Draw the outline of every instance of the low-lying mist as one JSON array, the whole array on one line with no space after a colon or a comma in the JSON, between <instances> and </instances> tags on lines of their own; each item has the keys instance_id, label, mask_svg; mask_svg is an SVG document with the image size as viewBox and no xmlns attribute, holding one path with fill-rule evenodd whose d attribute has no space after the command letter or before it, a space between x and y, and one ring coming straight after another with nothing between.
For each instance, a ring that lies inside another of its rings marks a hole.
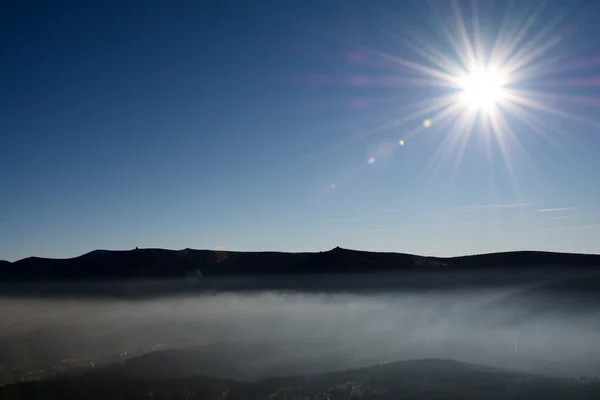
<instances>
[{"instance_id":1,"label":"low-lying mist","mask_svg":"<svg viewBox=\"0 0 600 400\"><path fill-rule=\"evenodd\" d=\"M600 308L574 305L568 310L539 309L557 299L537 296L535 283L529 281L495 288L482 286L462 289L408 288L389 291L336 292L259 290L255 291L200 292L151 299L7 297L0 300L0 365L39 369L61 359L89 356L114 357L127 352L134 354L172 349L193 349L214 359L219 357L245 371L248 378L258 378L268 375L317 372L350 368L397 360L434 357L447 358L539 373L571 375L596 374L600 371ZM210 368L201 372L211 373Z\"/></svg>"}]
</instances>

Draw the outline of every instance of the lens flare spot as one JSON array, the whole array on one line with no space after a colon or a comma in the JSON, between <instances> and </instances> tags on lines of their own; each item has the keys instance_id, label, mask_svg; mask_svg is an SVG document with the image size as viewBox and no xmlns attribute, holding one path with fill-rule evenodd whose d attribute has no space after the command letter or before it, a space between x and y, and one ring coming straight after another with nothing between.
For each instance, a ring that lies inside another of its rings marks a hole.
<instances>
[{"instance_id":1,"label":"lens flare spot","mask_svg":"<svg viewBox=\"0 0 600 400\"><path fill-rule=\"evenodd\" d=\"M374 157L370 157L368 160L368 164L373 164L376 160L376 158Z\"/></svg>"},{"instance_id":2,"label":"lens flare spot","mask_svg":"<svg viewBox=\"0 0 600 400\"><path fill-rule=\"evenodd\" d=\"M333 183L330 185L331 189L335 189L336 188L336 184L334 183Z\"/></svg>"},{"instance_id":3,"label":"lens flare spot","mask_svg":"<svg viewBox=\"0 0 600 400\"><path fill-rule=\"evenodd\" d=\"M426 127L430 127L432 125L432 121L430 119L426 119L425 121L424 119L423 126Z\"/></svg>"},{"instance_id":4,"label":"lens flare spot","mask_svg":"<svg viewBox=\"0 0 600 400\"><path fill-rule=\"evenodd\" d=\"M399 142L398 142L400 146L404 146L405 144L404 140L399 140Z\"/></svg>"}]
</instances>

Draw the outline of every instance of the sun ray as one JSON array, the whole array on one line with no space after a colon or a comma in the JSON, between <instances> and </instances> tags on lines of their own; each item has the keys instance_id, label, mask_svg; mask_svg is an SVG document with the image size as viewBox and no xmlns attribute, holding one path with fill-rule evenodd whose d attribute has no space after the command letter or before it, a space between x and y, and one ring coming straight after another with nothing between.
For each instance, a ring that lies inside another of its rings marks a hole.
<instances>
[{"instance_id":1,"label":"sun ray","mask_svg":"<svg viewBox=\"0 0 600 400\"><path fill-rule=\"evenodd\" d=\"M441 84L444 82L451 82L455 81L455 76L444 72L437 69L433 68L411 61L405 59L398 56L392 55L387 53L381 52L371 49L365 50L373 53L384 59L391 61L397 64L423 74L440 79L442 81Z\"/></svg>"},{"instance_id":2,"label":"sun ray","mask_svg":"<svg viewBox=\"0 0 600 400\"><path fill-rule=\"evenodd\" d=\"M439 175L445 168L445 164L450 162L452 166L449 177L444 181L451 186L455 182L454 180L462 163L464 153L471 138L472 127L477 117L475 113L462 113L458 108L454 110L456 118L452 122L448 131L434 153L429 159L425 167L426 170L433 168L432 174Z\"/></svg>"},{"instance_id":3,"label":"sun ray","mask_svg":"<svg viewBox=\"0 0 600 400\"><path fill-rule=\"evenodd\" d=\"M507 75L509 75L520 70L524 66L532 63L538 58L557 45L562 40L561 36L556 35L550 40L546 40L545 44L539 45L536 43L530 43L530 45L526 46L504 63L502 68L506 70Z\"/></svg>"},{"instance_id":4,"label":"sun ray","mask_svg":"<svg viewBox=\"0 0 600 400\"><path fill-rule=\"evenodd\" d=\"M507 75L507 85L513 85L530 80L533 78L538 78L555 72L556 64L561 61L561 58L557 56L553 56L537 62L537 63L522 67L522 68Z\"/></svg>"},{"instance_id":5,"label":"sun ray","mask_svg":"<svg viewBox=\"0 0 600 400\"><path fill-rule=\"evenodd\" d=\"M524 152L524 149L519 139L519 136L515 133L507 119L505 113L501 112L497 112L492 116L499 122L498 125L502 129L497 132L500 134L496 135L503 138L506 140L507 144L511 146L511 149L521 152Z\"/></svg>"},{"instance_id":6,"label":"sun ray","mask_svg":"<svg viewBox=\"0 0 600 400\"><path fill-rule=\"evenodd\" d=\"M459 148L454 159L454 161L450 177L450 181L453 182L458 173L466 148L468 143L471 138L471 133L473 129L473 126L478 116L474 113L463 113L462 118L460 130L463 132L458 135L459 139Z\"/></svg>"},{"instance_id":7,"label":"sun ray","mask_svg":"<svg viewBox=\"0 0 600 400\"><path fill-rule=\"evenodd\" d=\"M531 96L532 92L523 90L514 90L507 94L509 100L520 105L541 111L576 122L584 124L596 128L600 128L600 123L597 123L586 118L580 117L543 103L543 102L534 100Z\"/></svg>"},{"instance_id":8,"label":"sun ray","mask_svg":"<svg viewBox=\"0 0 600 400\"><path fill-rule=\"evenodd\" d=\"M490 166L494 167L493 143L494 139L493 138L493 133L491 129L491 124L489 118L480 118L479 120L482 131L483 141L484 139L485 147L486 157Z\"/></svg>"},{"instance_id":9,"label":"sun ray","mask_svg":"<svg viewBox=\"0 0 600 400\"><path fill-rule=\"evenodd\" d=\"M541 98L545 98L551 100L556 100L560 101L569 102L575 105L579 105L595 107L600 107L600 98L595 98L580 96L575 96L567 95L560 93L554 93L544 92L529 90L520 90L519 92L523 95L530 98L534 97Z\"/></svg>"},{"instance_id":10,"label":"sun ray","mask_svg":"<svg viewBox=\"0 0 600 400\"><path fill-rule=\"evenodd\" d=\"M521 42L527 33L534 23L539 14L544 7L546 2L541 2L538 6L531 14L527 19L525 23L517 33L511 38L509 42L505 44L496 57L493 61L494 65L503 65L510 56Z\"/></svg>"},{"instance_id":11,"label":"sun ray","mask_svg":"<svg viewBox=\"0 0 600 400\"><path fill-rule=\"evenodd\" d=\"M564 132L558 129L554 125L547 123L544 119L540 118L532 113L527 109L523 107L519 107L512 103L507 103L505 107L510 113L519 119L519 121L523 123L536 134L545 140L557 150L560 146L560 142L552 136L545 133L544 130L551 131L555 134L561 136L565 139Z\"/></svg>"},{"instance_id":12,"label":"sun ray","mask_svg":"<svg viewBox=\"0 0 600 400\"><path fill-rule=\"evenodd\" d=\"M442 53L426 43L424 43L417 37L409 31L406 31L403 35L410 36L411 40L407 40L403 36L395 35L396 39L404 45L409 48L417 54L438 67L442 71L454 76L458 75L464 72L463 69Z\"/></svg>"},{"instance_id":13,"label":"sun ray","mask_svg":"<svg viewBox=\"0 0 600 400\"><path fill-rule=\"evenodd\" d=\"M452 29L445 24L442 25L445 35L453 49L455 53L459 58L461 62L462 69L466 68L475 61L476 61L473 52L473 50L470 44L470 40L466 39L468 44L465 44L465 38L461 35L461 31L465 30L464 23L459 22L458 33L458 39ZM444 16L442 16L442 20L444 20ZM453 9L454 15L456 13Z\"/></svg>"},{"instance_id":14,"label":"sun ray","mask_svg":"<svg viewBox=\"0 0 600 400\"><path fill-rule=\"evenodd\" d=\"M434 153L430 157L425 167L426 171L433 167L433 174L438 175L443 168L444 170L444 165L448 158L452 155L452 151L455 146L457 141L459 141L464 134L470 134L465 132L461 135L456 134L458 125L468 116L461 112L459 107L452 106L446 111L449 116L454 114L457 118L450 124L450 128L438 146Z\"/></svg>"},{"instance_id":15,"label":"sun ray","mask_svg":"<svg viewBox=\"0 0 600 400\"><path fill-rule=\"evenodd\" d=\"M485 52L484 45L481 37L481 33L479 17L479 13L478 2L475 0L471 0L471 8L473 14L471 20L472 20L474 41L474 46L476 57L481 60L484 56Z\"/></svg>"},{"instance_id":16,"label":"sun ray","mask_svg":"<svg viewBox=\"0 0 600 400\"><path fill-rule=\"evenodd\" d=\"M458 28L460 39L463 45L463 49L466 53L466 59L467 63L466 66L472 65L473 63L482 62L477 57L475 53L473 45L469 37L457 0L452 0L451 4L452 4L453 13L455 17L458 24Z\"/></svg>"},{"instance_id":17,"label":"sun ray","mask_svg":"<svg viewBox=\"0 0 600 400\"><path fill-rule=\"evenodd\" d=\"M509 175L514 192L520 193L520 190L517 177L512 164L510 157L509 149L506 140L506 135L500 134L498 133L503 132L507 132L504 130L505 126L504 121L500 113L497 113L490 117L490 122L493 134L493 138L495 139L499 149L506 169Z\"/></svg>"},{"instance_id":18,"label":"sun ray","mask_svg":"<svg viewBox=\"0 0 600 400\"><path fill-rule=\"evenodd\" d=\"M455 95L443 95L414 104L403 111L407 112L400 117L396 117L370 130L361 132L361 134L348 137L342 141L338 141L337 144L348 143L352 141L360 140L392 129L419 118L426 118L433 120L438 118L438 111L447 109L456 103ZM404 139L410 139L412 134L405 134ZM391 111L395 115L401 114L397 111Z\"/></svg>"},{"instance_id":19,"label":"sun ray","mask_svg":"<svg viewBox=\"0 0 600 400\"><path fill-rule=\"evenodd\" d=\"M384 30L386 34L393 38L397 41L428 61L433 64L443 72L453 75L458 75L464 71L447 56L443 53L423 40L410 29L406 29L401 26L398 28L402 32L396 33L389 27L392 26L395 21L391 20L389 25L384 23L380 25L380 29ZM388 10L379 8L382 18L388 20L390 15L395 16Z\"/></svg>"},{"instance_id":20,"label":"sun ray","mask_svg":"<svg viewBox=\"0 0 600 400\"><path fill-rule=\"evenodd\" d=\"M490 64L495 65L500 65L501 63L499 52L501 46L505 46L505 38L508 33L507 28L508 24L513 18L510 13L514 1L509 1L501 23L500 27L496 36L490 52L490 56L489 60Z\"/></svg>"}]
</instances>

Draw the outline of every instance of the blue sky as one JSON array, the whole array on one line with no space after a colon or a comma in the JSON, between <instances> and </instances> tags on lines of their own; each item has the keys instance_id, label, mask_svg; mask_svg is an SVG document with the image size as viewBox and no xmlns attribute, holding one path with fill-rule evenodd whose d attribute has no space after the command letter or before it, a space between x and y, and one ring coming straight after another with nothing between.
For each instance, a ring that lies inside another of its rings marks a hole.
<instances>
[{"instance_id":1,"label":"blue sky","mask_svg":"<svg viewBox=\"0 0 600 400\"><path fill-rule=\"evenodd\" d=\"M29 256L71 257L96 249L125 249L143 247L310 251L340 247L446 256L483 252L528 249L600 253L600 96L600 30L594 17L600 10L596 1L550 1L543 8L532 2L478 2L475 10L470 2L379 1L227 2L13 2L0 13L0 133L0 259L15 260ZM490 54L494 41L501 50L514 43L510 89L521 102L498 105L508 126L489 133L489 115L479 110L472 129L452 125L470 111L457 108L443 119L439 110L424 110L424 102L461 92L431 75L450 63L468 71L460 56L466 54L460 26L480 55Z\"/></svg>"}]
</instances>

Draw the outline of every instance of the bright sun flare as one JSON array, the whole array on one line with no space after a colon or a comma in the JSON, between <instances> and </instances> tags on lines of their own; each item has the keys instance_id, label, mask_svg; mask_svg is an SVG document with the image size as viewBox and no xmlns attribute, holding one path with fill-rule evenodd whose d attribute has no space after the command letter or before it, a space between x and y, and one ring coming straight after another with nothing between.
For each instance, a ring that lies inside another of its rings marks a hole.
<instances>
[{"instance_id":1,"label":"bright sun flare","mask_svg":"<svg viewBox=\"0 0 600 400\"><path fill-rule=\"evenodd\" d=\"M598 66L596 58L567 63L557 68L555 56L550 56L551 52L561 53L557 47L567 35L557 21L536 31L532 28L539 17L542 7L526 12L514 14L512 2L507 2L502 23L495 32L481 29L478 0L474 0L464 7L457 1L450 2L450 9L438 11L447 42L438 48L438 44L416 34L410 29L397 31L385 21L383 28L415 54L416 58L406 58L366 46L359 46L357 62L362 62L367 57L379 58L398 67L400 85L408 84L439 87L440 93L416 102L409 101L402 109L402 114L374 129L369 134L389 130L411 121L417 121L432 132L442 132L443 136L438 148L430 159L440 170L446 161L453 159L452 176L456 174L473 133L484 147L487 156L491 162L494 152L492 147L497 146L514 188L518 187L516 174L511 163L513 151L524 152L519 136L532 133L549 140L548 134L560 132L553 124L549 124L545 117L550 115L598 129L600 125L590 119L574 114L572 105L567 111L556 105L563 102L574 103L577 107L586 104L598 106L597 96L564 94L552 87L583 87L598 88L597 80L566 79L555 73L572 69L591 68ZM421 133L419 128L410 135L405 136L403 141ZM514 123L521 125L519 133L513 130ZM444 21L443 14L448 13L448 21ZM381 82L373 78L374 85ZM381 83L389 84L386 78Z\"/></svg>"},{"instance_id":2,"label":"bright sun flare","mask_svg":"<svg viewBox=\"0 0 600 400\"><path fill-rule=\"evenodd\" d=\"M473 67L467 75L462 78L459 85L461 90L461 99L470 109L478 111L484 111L488 113L493 112L497 105L501 102L504 97L504 80L502 75L499 71L489 68Z\"/></svg>"}]
</instances>

